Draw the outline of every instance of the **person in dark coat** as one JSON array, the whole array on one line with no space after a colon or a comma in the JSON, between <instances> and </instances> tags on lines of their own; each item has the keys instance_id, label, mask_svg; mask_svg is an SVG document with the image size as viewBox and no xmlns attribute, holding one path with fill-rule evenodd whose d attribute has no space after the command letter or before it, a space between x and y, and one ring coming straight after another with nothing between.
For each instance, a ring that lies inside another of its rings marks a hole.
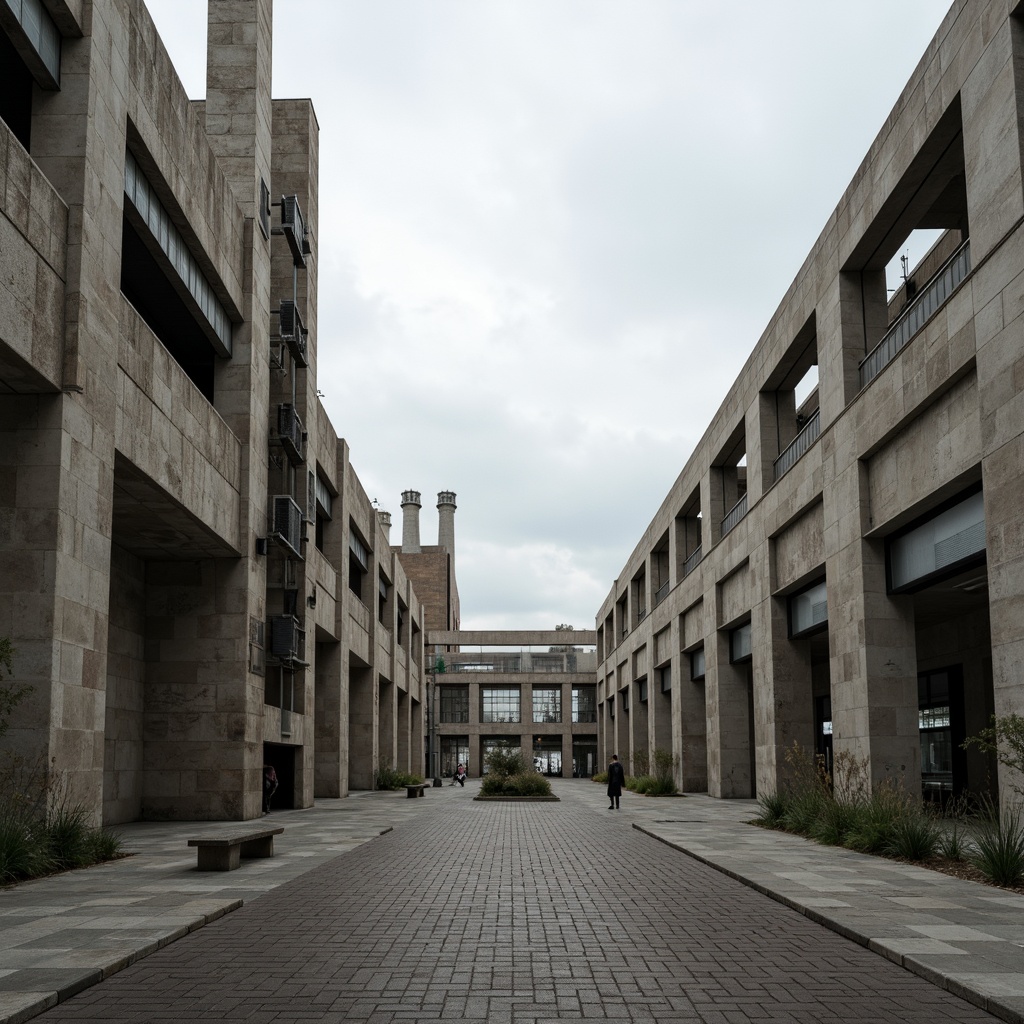
<instances>
[{"instance_id":1,"label":"person in dark coat","mask_svg":"<svg viewBox=\"0 0 1024 1024\"><path fill-rule=\"evenodd\" d=\"M607 794L610 800L609 809L619 809L620 798L625 781L625 773L622 765L618 760L617 755L613 754L608 769L608 783Z\"/></svg>"}]
</instances>

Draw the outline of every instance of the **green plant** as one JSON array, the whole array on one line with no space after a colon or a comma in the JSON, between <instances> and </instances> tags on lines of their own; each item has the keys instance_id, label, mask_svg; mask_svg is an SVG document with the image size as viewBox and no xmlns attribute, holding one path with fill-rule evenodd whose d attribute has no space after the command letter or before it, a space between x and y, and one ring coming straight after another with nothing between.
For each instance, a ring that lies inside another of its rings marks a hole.
<instances>
[{"instance_id":1,"label":"green plant","mask_svg":"<svg viewBox=\"0 0 1024 1024\"><path fill-rule=\"evenodd\" d=\"M934 857L940 848L941 836L941 828L936 818L923 812L919 811L899 818L894 824L885 853L912 861L924 861Z\"/></svg>"},{"instance_id":2,"label":"green plant","mask_svg":"<svg viewBox=\"0 0 1024 1024\"><path fill-rule=\"evenodd\" d=\"M500 775L490 771L484 778L481 785L481 796L552 796L550 783L546 777L531 769L512 774Z\"/></svg>"},{"instance_id":3,"label":"green plant","mask_svg":"<svg viewBox=\"0 0 1024 1024\"><path fill-rule=\"evenodd\" d=\"M822 801L816 818L811 824L809 831L810 837L823 844L837 846L842 845L847 836L856 828L859 822L862 808L860 804L834 799Z\"/></svg>"},{"instance_id":4,"label":"green plant","mask_svg":"<svg viewBox=\"0 0 1024 1024\"><path fill-rule=\"evenodd\" d=\"M608 781L608 773L605 771L594 773L591 778L592 782L606 785Z\"/></svg>"},{"instance_id":5,"label":"green plant","mask_svg":"<svg viewBox=\"0 0 1024 1024\"><path fill-rule=\"evenodd\" d=\"M909 798L898 783L887 780L880 783L872 793L870 799L861 804L856 820L843 840L843 845L850 849L866 853L884 853L893 841L896 824L914 812Z\"/></svg>"},{"instance_id":6,"label":"green plant","mask_svg":"<svg viewBox=\"0 0 1024 1024\"><path fill-rule=\"evenodd\" d=\"M379 766L374 774L375 788L379 790L394 790L404 788L405 786L418 784L424 782L421 776L400 771L392 766Z\"/></svg>"},{"instance_id":7,"label":"green plant","mask_svg":"<svg viewBox=\"0 0 1024 1024\"><path fill-rule=\"evenodd\" d=\"M649 751L645 750L638 750L633 753L632 760L633 774L638 777L641 776L646 776L650 774L650 767L651 759Z\"/></svg>"},{"instance_id":8,"label":"green plant","mask_svg":"<svg viewBox=\"0 0 1024 1024\"><path fill-rule=\"evenodd\" d=\"M977 735L967 738L961 745L966 750L976 746L983 753L995 755L1000 764L1016 773L1017 781L1011 783L1011 787L1019 796L1024 796L1024 716L1013 714L1000 717L993 716L989 727L981 730Z\"/></svg>"},{"instance_id":9,"label":"green plant","mask_svg":"<svg viewBox=\"0 0 1024 1024\"><path fill-rule=\"evenodd\" d=\"M528 764L519 746L493 748L486 756L485 760L488 770L488 776L507 777L532 771L532 766Z\"/></svg>"},{"instance_id":10,"label":"green plant","mask_svg":"<svg viewBox=\"0 0 1024 1024\"><path fill-rule=\"evenodd\" d=\"M968 851L967 837L968 833L966 821L968 814L968 801L964 796L952 799L943 812L937 851L940 855L952 861L961 862L967 859Z\"/></svg>"},{"instance_id":11,"label":"green plant","mask_svg":"<svg viewBox=\"0 0 1024 1024\"><path fill-rule=\"evenodd\" d=\"M788 805L788 797L783 791L777 790L767 793L759 794L757 799L759 808L758 814L753 818L754 823L767 828L776 829L782 828Z\"/></svg>"},{"instance_id":12,"label":"green plant","mask_svg":"<svg viewBox=\"0 0 1024 1024\"><path fill-rule=\"evenodd\" d=\"M673 782L672 792L675 792L674 778L676 768L678 764L678 758L669 750L659 748L654 750L653 759L653 775L662 786L668 779Z\"/></svg>"},{"instance_id":13,"label":"green plant","mask_svg":"<svg viewBox=\"0 0 1024 1024\"><path fill-rule=\"evenodd\" d=\"M85 808L59 806L47 816L42 829L47 852L56 871L82 867L95 862L92 834L95 830L89 825Z\"/></svg>"},{"instance_id":14,"label":"green plant","mask_svg":"<svg viewBox=\"0 0 1024 1024\"><path fill-rule=\"evenodd\" d=\"M1006 805L1000 809L991 805L974 832L975 852L970 857L971 862L996 885L1010 887L1019 885L1024 879L1024 814L1019 807Z\"/></svg>"},{"instance_id":15,"label":"green plant","mask_svg":"<svg viewBox=\"0 0 1024 1024\"><path fill-rule=\"evenodd\" d=\"M100 862L114 859L122 855L123 843L120 835L108 829L101 828L91 830L90 843L94 862Z\"/></svg>"},{"instance_id":16,"label":"green plant","mask_svg":"<svg viewBox=\"0 0 1024 1024\"><path fill-rule=\"evenodd\" d=\"M30 820L20 815L6 811L0 814L0 884L8 884L26 878L30 878L45 874L53 868L46 844L42 842L38 831Z\"/></svg>"},{"instance_id":17,"label":"green plant","mask_svg":"<svg viewBox=\"0 0 1024 1024\"><path fill-rule=\"evenodd\" d=\"M626 782L626 788L641 795L649 793L655 781L651 775L642 775L634 777L627 777Z\"/></svg>"}]
</instances>

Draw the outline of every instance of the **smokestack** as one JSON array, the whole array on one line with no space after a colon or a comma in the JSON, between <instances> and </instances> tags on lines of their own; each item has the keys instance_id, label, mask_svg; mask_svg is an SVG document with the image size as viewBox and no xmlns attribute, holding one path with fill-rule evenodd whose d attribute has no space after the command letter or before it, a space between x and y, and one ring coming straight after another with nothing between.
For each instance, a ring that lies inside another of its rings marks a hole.
<instances>
[{"instance_id":1,"label":"smokestack","mask_svg":"<svg viewBox=\"0 0 1024 1024\"><path fill-rule=\"evenodd\" d=\"M412 490L402 492L403 530L401 552L406 553L421 553L419 522L419 514L421 507L421 497L420 492Z\"/></svg>"},{"instance_id":2,"label":"smokestack","mask_svg":"<svg viewBox=\"0 0 1024 1024\"><path fill-rule=\"evenodd\" d=\"M454 557L455 551L455 538L454 515L456 508L456 493L449 491L438 492L438 502L437 507L439 515L438 545Z\"/></svg>"},{"instance_id":3,"label":"smokestack","mask_svg":"<svg viewBox=\"0 0 1024 1024\"><path fill-rule=\"evenodd\" d=\"M378 521L382 529L389 544L390 544L391 513L382 509L377 509L377 515Z\"/></svg>"}]
</instances>

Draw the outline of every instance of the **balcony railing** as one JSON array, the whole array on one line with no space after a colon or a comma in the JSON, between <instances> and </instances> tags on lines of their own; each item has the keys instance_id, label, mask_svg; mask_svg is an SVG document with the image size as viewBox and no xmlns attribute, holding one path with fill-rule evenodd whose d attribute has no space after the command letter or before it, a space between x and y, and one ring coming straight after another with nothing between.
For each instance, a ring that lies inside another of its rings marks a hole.
<instances>
[{"instance_id":1,"label":"balcony railing","mask_svg":"<svg viewBox=\"0 0 1024 1024\"><path fill-rule=\"evenodd\" d=\"M670 587L670 580L666 580L655 592L654 597L654 602L655 606L661 603L668 594Z\"/></svg>"},{"instance_id":2,"label":"balcony railing","mask_svg":"<svg viewBox=\"0 0 1024 1024\"><path fill-rule=\"evenodd\" d=\"M748 509L748 495L745 493L726 515L722 524L722 537L726 536L746 514Z\"/></svg>"},{"instance_id":3,"label":"balcony railing","mask_svg":"<svg viewBox=\"0 0 1024 1024\"><path fill-rule=\"evenodd\" d=\"M702 559L702 546L698 545L696 549L688 556L684 563L683 572L684 577L695 569Z\"/></svg>"},{"instance_id":4,"label":"balcony railing","mask_svg":"<svg viewBox=\"0 0 1024 1024\"><path fill-rule=\"evenodd\" d=\"M882 340L866 357L860 365L860 384L862 388L872 381L881 371L929 321L954 292L970 272L970 241L965 241L921 291L890 328Z\"/></svg>"},{"instance_id":5,"label":"balcony railing","mask_svg":"<svg viewBox=\"0 0 1024 1024\"><path fill-rule=\"evenodd\" d=\"M820 436L820 409L815 411L793 441L774 462L774 480L777 481L787 473Z\"/></svg>"}]
</instances>

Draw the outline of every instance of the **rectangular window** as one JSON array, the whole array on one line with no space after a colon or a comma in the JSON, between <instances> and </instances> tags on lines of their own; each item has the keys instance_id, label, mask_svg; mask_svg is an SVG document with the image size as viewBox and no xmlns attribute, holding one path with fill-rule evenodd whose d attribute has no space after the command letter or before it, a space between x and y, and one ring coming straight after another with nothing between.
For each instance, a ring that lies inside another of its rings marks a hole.
<instances>
[{"instance_id":1,"label":"rectangular window","mask_svg":"<svg viewBox=\"0 0 1024 1024\"><path fill-rule=\"evenodd\" d=\"M364 580L368 573L369 553L366 547L354 531L350 529L349 542L349 589L363 602Z\"/></svg>"},{"instance_id":2,"label":"rectangular window","mask_svg":"<svg viewBox=\"0 0 1024 1024\"><path fill-rule=\"evenodd\" d=\"M793 638L821 630L827 626L828 618L826 582L822 580L809 588L789 598L789 617L790 637Z\"/></svg>"},{"instance_id":3,"label":"rectangular window","mask_svg":"<svg viewBox=\"0 0 1024 1024\"><path fill-rule=\"evenodd\" d=\"M439 718L441 723L469 723L469 686L450 686L446 685L439 688L440 704Z\"/></svg>"},{"instance_id":4,"label":"rectangular window","mask_svg":"<svg viewBox=\"0 0 1024 1024\"><path fill-rule=\"evenodd\" d=\"M390 584L383 575L379 575L378 580L378 621L387 626L387 606Z\"/></svg>"},{"instance_id":5,"label":"rectangular window","mask_svg":"<svg viewBox=\"0 0 1024 1024\"><path fill-rule=\"evenodd\" d=\"M751 624L747 623L734 629L730 633L730 661L735 663L752 659L752 647Z\"/></svg>"},{"instance_id":6,"label":"rectangular window","mask_svg":"<svg viewBox=\"0 0 1024 1024\"><path fill-rule=\"evenodd\" d=\"M615 701L614 697L610 697L607 702L609 717L610 719L614 720L615 716Z\"/></svg>"},{"instance_id":7,"label":"rectangular window","mask_svg":"<svg viewBox=\"0 0 1024 1024\"><path fill-rule=\"evenodd\" d=\"M520 692L518 688L492 688L488 687L481 690L481 721L485 723L517 723L521 722L520 699Z\"/></svg>"},{"instance_id":8,"label":"rectangular window","mask_svg":"<svg viewBox=\"0 0 1024 1024\"><path fill-rule=\"evenodd\" d=\"M621 698L620 705L623 712L628 712L629 708L629 692L628 687L621 690Z\"/></svg>"},{"instance_id":9,"label":"rectangular window","mask_svg":"<svg viewBox=\"0 0 1024 1024\"><path fill-rule=\"evenodd\" d=\"M694 651L689 655L691 671L691 680L696 681L704 680L706 671L705 650L703 647L698 650Z\"/></svg>"},{"instance_id":10,"label":"rectangular window","mask_svg":"<svg viewBox=\"0 0 1024 1024\"><path fill-rule=\"evenodd\" d=\"M533 722L539 724L561 722L561 688L545 688L535 687L532 692L533 710Z\"/></svg>"},{"instance_id":11,"label":"rectangular window","mask_svg":"<svg viewBox=\"0 0 1024 1024\"><path fill-rule=\"evenodd\" d=\"M641 703L647 702L648 698L648 682L646 678L637 681L638 698Z\"/></svg>"},{"instance_id":12,"label":"rectangular window","mask_svg":"<svg viewBox=\"0 0 1024 1024\"><path fill-rule=\"evenodd\" d=\"M671 666L669 665L659 669L660 681L660 689L663 694L671 693L672 685Z\"/></svg>"},{"instance_id":13,"label":"rectangular window","mask_svg":"<svg viewBox=\"0 0 1024 1024\"><path fill-rule=\"evenodd\" d=\"M595 723L597 719L596 708L596 686L572 687L572 723L577 724Z\"/></svg>"},{"instance_id":14,"label":"rectangular window","mask_svg":"<svg viewBox=\"0 0 1024 1024\"><path fill-rule=\"evenodd\" d=\"M934 516L891 541L889 545L889 565L890 587L892 592L911 590L980 561L985 553L985 523L983 494L979 491L966 499Z\"/></svg>"}]
</instances>

